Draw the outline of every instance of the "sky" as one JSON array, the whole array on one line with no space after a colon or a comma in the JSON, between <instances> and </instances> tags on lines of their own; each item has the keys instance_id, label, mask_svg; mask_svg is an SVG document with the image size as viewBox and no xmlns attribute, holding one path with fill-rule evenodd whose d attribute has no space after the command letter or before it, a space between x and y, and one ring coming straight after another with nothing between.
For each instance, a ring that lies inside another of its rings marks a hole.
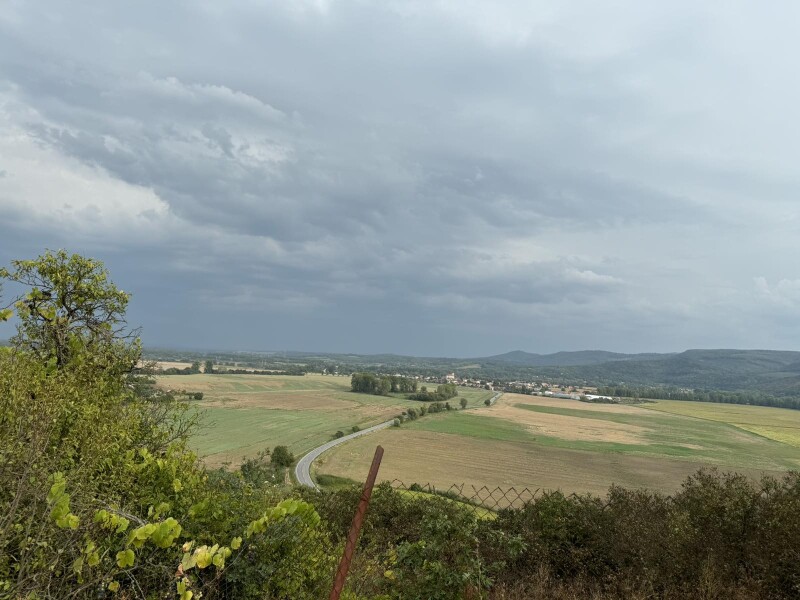
<instances>
[{"instance_id":1,"label":"sky","mask_svg":"<svg viewBox=\"0 0 800 600\"><path fill-rule=\"evenodd\" d=\"M59 248L102 259L118 286L132 293L128 322L141 327L144 345L233 350L287 350L481 357L514 349L536 352L588 349L634 352L713 348L800 349L800 80L797 76L799 6L798 2L580 1L367 1L143 0L127 3L0 0L0 264Z\"/></svg>"}]
</instances>

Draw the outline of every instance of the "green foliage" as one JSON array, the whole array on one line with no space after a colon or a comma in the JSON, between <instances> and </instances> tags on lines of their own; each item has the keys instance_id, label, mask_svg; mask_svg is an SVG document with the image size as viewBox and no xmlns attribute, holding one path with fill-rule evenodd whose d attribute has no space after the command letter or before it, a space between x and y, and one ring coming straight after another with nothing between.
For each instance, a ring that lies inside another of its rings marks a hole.
<instances>
[{"instance_id":1,"label":"green foliage","mask_svg":"<svg viewBox=\"0 0 800 600\"><path fill-rule=\"evenodd\" d=\"M429 392L424 385L422 389L419 393L409 395L409 399L428 402L435 401L439 402L448 400L458 395L458 390L455 384L449 383L451 384L439 384L435 392Z\"/></svg>"},{"instance_id":2,"label":"green foliage","mask_svg":"<svg viewBox=\"0 0 800 600\"><path fill-rule=\"evenodd\" d=\"M47 502L51 507L50 516L59 528L77 529L79 522L79 518L70 512L70 496L65 492L66 484L63 473L57 472L52 475L53 484L47 496Z\"/></svg>"},{"instance_id":3,"label":"green foliage","mask_svg":"<svg viewBox=\"0 0 800 600\"><path fill-rule=\"evenodd\" d=\"M112 367L129 371L140 357L139 341L134 335L127 333L124 315L130 296L112 283L102 262L59 250L55 252L48 251L37 259L12 261L12 270L2 270L0 275L29 289L15 300L15 309L20 322L17 336L11 341L45 361L54 359L57 366L62 367L77 356L94 361L106 368Z\"/></svg>"},{"instance_id":4,"label":"green foliage","mask_svg":"<svg viewBox=\"0 0 800 600\"><path fill-rule=\"evenodd\" d=\"M290 467L295 461L294 455L290 452L286 446L280 445L274 448L272 452L271 461L272 465L279 467Z\"/></svg>"},{"instance_id":5,"label":"green foliage","mask_svg":"<svg viewBox=\"0 0 800 600\"><path fill-rule=\"evenodd\" d=\"M260 488L267 484L271 484L282 480L283 476L283 468L278 468L268 459L271 453L267 450L263 450L254 457L244 460L241 465L239 471L244 482L254 488Z\"/></svg>"},{"instance_id":6,"label":"green foliage","mask_svg":"<svg viewBox=\"0 0 800 600\"><path fill-rule=\"evenodd\" d=\"M351 377L351 391L361 393L377 395L389 395L389 393L405 392L414 392L417 388L417 384L416 380L409 378L397 376L380 376L369 373L353 373Z\"/></svg>"}]
</instances>

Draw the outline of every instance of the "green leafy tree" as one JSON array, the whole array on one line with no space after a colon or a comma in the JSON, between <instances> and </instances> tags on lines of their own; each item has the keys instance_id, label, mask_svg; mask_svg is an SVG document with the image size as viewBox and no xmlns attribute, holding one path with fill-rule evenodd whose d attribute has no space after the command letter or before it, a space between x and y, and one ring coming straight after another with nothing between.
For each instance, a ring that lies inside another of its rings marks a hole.
<instances>
[{"instance_id":1,"label":"green leafy tree","mask_svg":"<svg viewBox=\"0 0 800 600\"><path fill-rule=\"evenodd\" d=\"M290 452L286 446L280 445L274 448L272 452L271 459L272 465L279 467L289 467L294 463L295 459L294 455Z\"/></svg>"},{"instance_id":2,"label":"green leafy tree","mask_svg":"<svg viewBox=\"0 0 800 600\"><path fill-rule=\"evenodd\" d=\"M206 360L205 363L204 367L204 371L206 374L210 374L214 372L214 365L213 360Z\"/></svg>"},{"instance_id":3,"label":"green leafy tree","mask_svg":"<svg viewBox=\"0 0 800 600\"><path fill-rule=\"evenodd\" d=\"M8 307L3 308L0 304L0 323L5 322L13 316L13 310ZM0 302L2 299L2 285L0 285ZM0 268L0 277L4 276L5 272Z\"/></svg>"},{"instance_id":4,"label":"green leafy tree","mask_svg":"<svg viewBox=\"0 0 800 600\"><path fill-rule=\"evenodd\" d=\"M460 405L462 409L465 409L467 406L467 399L462 397L460 400Z\"/></svg>"},{"instance_id":5,"label":"green leafy tree","mask_svg":"<svg viewBox=\"0 0 800 600\"><path fill-rule=\"evenodd\" d=\"M63 249L56 252L49 251L34 260L13 260L11 269L0 269L0 277L24 286L28 290L15 299L14 306L20 322L13 343L44 361L54 360L57 367L64 367L75 355L85 351L100 367L115 367L129 372L140 358L140 347L136 332L129 331L124 317L130 295L114 286L102 262L75 254L69 256ZM7 319L9 314L6 308L0 315Z\"/></svg>"}]
</instances>

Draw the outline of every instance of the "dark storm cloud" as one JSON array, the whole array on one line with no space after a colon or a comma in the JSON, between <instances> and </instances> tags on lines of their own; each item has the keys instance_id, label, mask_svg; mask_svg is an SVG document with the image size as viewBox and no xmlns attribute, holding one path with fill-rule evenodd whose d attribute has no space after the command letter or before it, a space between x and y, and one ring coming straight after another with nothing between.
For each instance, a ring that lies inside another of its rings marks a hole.
<instances>
[{"instance_id":1,"label":"dark storm cloud","mask_svg":"<svg viewBox=\"0 0 800 600\"><path fill-rule=\"evenodd\" d=\"M800 187L782 158L796 146L789 135L774 135L773 162L764 162L766 112L761 91L729 93L744 76L757 85L769 70L735 69L740 59L721 52L742 35L740 22L689 4L649 11L636 4L602 12L578 3L559 7L467 4L308 2L263 5L248 2L109 5L100 2L75 4L67 14L56 5L12 3L0 21L0 168L0 205L6 217L0 260L31 252L31 239L99 254L139 291L134 308L144 325L155 324L153 343L473 354L486 354L487 335L493 334L492 350L598 346L613 349L674 349L689 345L751 345L745 334L725 327L731 318L755 314L764 297L796 304L792 282L800 279L795 263L783 258L795 249L786 234L800 223L792 201ZM773 319L757 343L783 346L788 338ZM358 325L409 332L393 340L357 330Z\"/></svg>"}]
</instances>

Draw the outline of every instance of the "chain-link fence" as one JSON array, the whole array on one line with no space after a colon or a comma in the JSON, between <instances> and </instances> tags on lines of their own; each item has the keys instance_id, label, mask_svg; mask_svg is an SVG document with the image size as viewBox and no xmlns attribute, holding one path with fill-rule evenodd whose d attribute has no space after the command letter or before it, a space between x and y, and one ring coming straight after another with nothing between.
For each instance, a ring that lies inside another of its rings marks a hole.
<instances>
[{"instance_id":1,"label":"chain-link fence","mask_svg":"<svg viewBox=\"0 0 800 600\"><path fill-rule=\"evenodd\" d=\"M337 580L341 583L342 598L364 598L378 595L394 584L395 570L399 562L412 560L406 555L398 556L398 551L420 551L419 544L429 537L426 528L437 527L475 528L479 522L495 520L499 511L520 509L539 495L539 491L526 488L453 485L443 489L429 484L409 483L396 480L378 484L358 532L353 529L354 517L363 509L365 488L357 485L341 487L334 491L298 489L296 499L313 507L314 515L297 510L265 524L263 531L244 541L241 550L225 571L215 587L219 597L233 600L261 593L263 598L329 598ZM345 550L349 536L353 543L350 551ZM342 570L345 563L346 579Z\"/></svg>"},{"instance_id":2,"label":"chain-link fence","mask_svg":"<svg viewBox=\"0 0 800 600\"><path fill-rule=\"evenodd\" d=\"M704 597L759 598L796 598L800 589L800 574L796 559L800 554L800 520L796 508L800 499L800 472L757 483L737 474L698 473L671 497L645 490L610 489L606 496L570 494L520 487L457 485L443 487L415 482L385 481L375 487L358 536L354 537L353 521L366 489L356 484L331 490L296 488L279 515L265 523L263 530L244 541L241 552L222 573L214 591L217 597L228 599L270 598L358 600L396 598L485 599L658 597L668 599ZM348 555L349 573L342 579L341 558ZM338 572L342 596L331 595ZM348 538L353 542L352 552L344 553Z\"/></svg>"},{"instance_id":3,"label":"chain-link fence","mask_svg":"<svg viewBox=\"0 0 800 600\"><path fill-rule=\"evenodd\" d=\"M407 484L399 480L394 480L390 483L392 488L400 493L413 497L433 496L449 499L458 503L461 507L472 511L481 518L492 518L498 510L521 508L533 501L542 493L540 489L531 489L527 487L500 487L478 486L463 484L453 484L448 487L440 487L427 483L423 484L415 483Z\"/></svg>"}]
</instances>

